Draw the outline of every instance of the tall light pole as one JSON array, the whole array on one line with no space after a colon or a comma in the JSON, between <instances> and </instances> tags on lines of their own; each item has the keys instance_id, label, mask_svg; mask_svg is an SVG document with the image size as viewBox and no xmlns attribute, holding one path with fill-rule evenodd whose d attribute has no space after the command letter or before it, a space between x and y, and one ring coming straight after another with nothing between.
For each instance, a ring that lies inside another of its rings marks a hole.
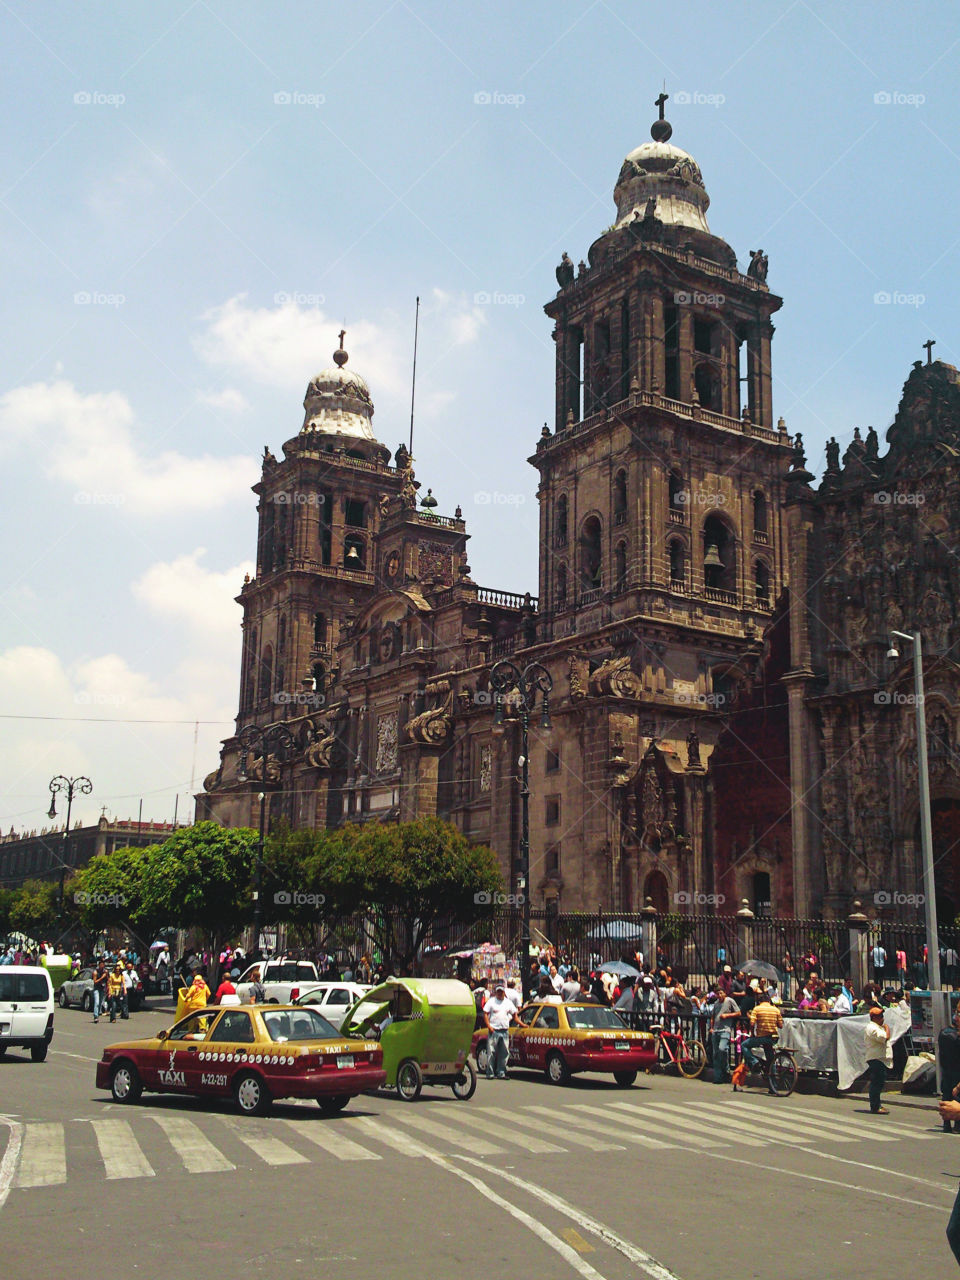
<instances>
[{"instance_id":1,"label":"tall light pole","mask_svg":"<svg viewBox=\"0 0 960 1280\"><path fill-rule=\"evenodd\" d=\"M542 699L540 728L545 731L551 730L548 698L553 686L552 678L546 668L538 662L530 663L522 670L508 659L496 663L490 672L490 686L494 692L495 707L494 726L503 729L505 694L514 691L518 693L521 731L521 752L518 762L520 768L521 828L519 868L516 878L516 889L522 896L522 924L520 954L522 992L524 1001L530 999L530 882L529 847L529 774L528 735L530 715L535 708L538 690Z\"/></svg>"},{"instance_id":2,"label":"tall light pole","mask_svg":"<svg viewBox=\"0 0 960 1280\"><path fill-rule=\"evenodd\" d=\"M923 871L925 916L927 943L928 988L932 991L940 991L941 984L935 891L925 705L921 632L915 630L912 634L891 630L891 646L887 654L888 659L898 659L900 655L894 642L894 637L912 644L915 692L922 863Z\"/></svg>"},{"instance_id":3,"label":"tall light pole","mask_svg":"<svg viewBox=\"0 0 960 1280\"><path fill-rule=\"evenodd\" d=\"M241 749L237 780L246 781L245 763L248 752L253 751L260 756L259 780L265 787L267 783L268 762L272 754L281 766L292 758L296 748L295 740L289 730L282 723L262 727L247 725L238 736ZM258 794L260 808L259 831L254 880L253 952L259 956L262 919L262 875L264 846L266 830L266 792L261 790Z\"/></svg>"},{"instance_id":4,"label":"tall light pole","mask_svg":"<svg viewBox=\"0 0 960 1280\"><path fill-rule=\"evenodd\" d=\"M68 778L62 775L57 775L50 781L51 803L47 815L51 819L56 817L55 799L58 792L66 794L68 807L65 826L59 888L59 910L62 921L64 904L65 871L68 865L68 858L70 827L72 804L75 795L89 795L92 791L92 784L88 777L82 776Z\"/></svg>"}]
</instances>

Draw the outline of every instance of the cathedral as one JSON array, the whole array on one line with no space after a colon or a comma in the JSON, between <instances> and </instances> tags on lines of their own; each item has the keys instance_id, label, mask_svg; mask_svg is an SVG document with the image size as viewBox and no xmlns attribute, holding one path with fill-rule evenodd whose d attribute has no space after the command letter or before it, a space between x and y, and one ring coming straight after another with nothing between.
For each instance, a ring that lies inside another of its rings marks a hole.
<instances>
[{"instance_id":1,"label":"cathedral","mask_svg":"<svg viewBox=\"0 0 960 1280\"><path fill-rule=\"evenodd\" d=\"M890 629L922 633L940 916L960 913L960 820L957 512L960 484L960 374L930 355L912 368L882 456L877 432L857 430L845 453L831 440L820 485L807 468L802 440L774 416L771 372L772 318L783 302L767 285L767 256L753 249L742 273L734 250L708 226L709 199L697 161L673 144L661 94L650 140L627 154L614 187L616 218L576 267L564 253L546 312L553 325L557 369L554 420L531 445L540 519L538 591L522 595L479 585L471 578L463 513L440 514L403 444L393 452L374 435L372 394L341 346L305 391L303 423L276 458L267 447L258 484L257 574L240 589L243 640L237 725L197 800L197 818L256 827L261 819L316 828L440 815L498 854L507 886L521 884L520 714L510 694L496 721L490 669L500 660L541 664L552 678L548 729L531 717L529 754L530 902L544 909L635 911L649 898L660 912L733 911L744 898L759 915L842 916L856 896L870 913L916 901L919 877L919 803L911 653L888 659Z\"/></svg>"}]
</instances>

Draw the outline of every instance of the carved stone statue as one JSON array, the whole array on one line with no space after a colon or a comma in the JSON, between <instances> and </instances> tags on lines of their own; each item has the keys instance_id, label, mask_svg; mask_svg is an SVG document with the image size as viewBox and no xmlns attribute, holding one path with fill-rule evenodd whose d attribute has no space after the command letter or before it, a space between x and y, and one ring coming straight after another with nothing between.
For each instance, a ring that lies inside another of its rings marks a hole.
<instances>
[{"instance_id":1,"label":"carved stone statue","mask_svg":"<svg viewBox=\"0 0 960 1280\"><path fill-rule=\"evenodd\" d=\"M410 453L402 442L398 447L395 454L395 464L398 469L405 470L410 464Z\"/></svg>"},{"instance_id":2,"label":"carved stone statue","mask_svg":"<svg viewBox=\"0 0 960 1280\"><path fill-rule=\"evenodd\" d=\"M574 266L566 251L562 255L560 264L556 267L556 276L559 287L563 289L570 285L574 279Z\"/></svg>"},{"instance_id":3,"label":"carved stone statue","mask_svg":"<svg viewBox=\"0 0 960 1280\"><path fill-rule=\"evenodd\" d=\"M429 682L425 690L425 700L435 699L435 705L409 720L406 727L407 736L410 740L438 746L446 739L452 726L453 694L449 681L441 679Z\"/></svg>"},{"instance_id":4,"label":"carved stone statue","mask_svg":"<svg viewBox=\"0 0 960 1280\"><path fill-rule=\"evenodd\" d=\"M806 457L801 433L797 432L794 437L792 460L792 468L795 470L803 470L806 466Z\"/></svg>"},{"instance_id":5,"label":"carved stone statue","mask_svg":"<svg viewBox=\"0 0 960 1280\"><path fill-rule=\"evenodd\" d=\"M266 444L264 447L263 460L263 467L265 467L276 465L276 457Z\"/></svg>"},{"instance_id":6,"label":"carved stone statue","mask_svg":"<svg viewBox=\"0 0 960 1280\"><path fill-rule=\"evenodd\" d=\"M840 469L839 463L840 449L839 444L835 438L831 437L826 446L827 471L836 472Z\"/></svg>"},{"instance_id":7,"label":"carved stone statue","mask_svg":"<svg viewBox=\"0 0 960 1280\"><path fill-rule=\"evenodd\" d=\"M598 696L608 695L620 698L639 698L642 693L642 681L632 670L629 656L607 658L590 677L589 685L591 694Z\"/></svg>"},{"instance_id":8,"label":"carved stone statue","mask_svg":"<svg viewBox=\"0 0 960 1280\"><path fill-rule=\"evenodd\" d=\"M747 270L747 276L761 282L765 282L767 277L768 265L768 259L766 254L761 249L756 250L750 250L750 263Z\"/></svg>"},{"instance_id":9,"label":"carved stone statue","mask_svg":"<svg viewBox=\"0 0 960 1280\"><path fill-rule=\"evenodd\" d=\"M686 739L687 753L687 761L688 767L702 767L699 738L695 730L691 730Z\"/></svg>"}]
</instances>

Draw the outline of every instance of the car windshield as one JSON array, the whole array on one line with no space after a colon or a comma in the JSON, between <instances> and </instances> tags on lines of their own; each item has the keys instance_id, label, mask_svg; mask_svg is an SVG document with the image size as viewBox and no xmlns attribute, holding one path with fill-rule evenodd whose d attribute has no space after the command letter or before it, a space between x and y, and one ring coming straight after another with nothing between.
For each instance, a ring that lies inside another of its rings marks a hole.
<instances>
[{"instance_id":1,"label":"car windshield","mask_svg":"<svg viewBox=\"0 0 960 1280\"><path fill-rule=\"evenodd\" d=\"M568 1024L571 1029L608 1029L622 1031L626 1029L626 1025L620 1016L610 1008L599 1006L594 1007L588 1006L572 1007L568 1006L566 1010Z\"/></svg>"},{"instance_id":2,"label":"car windshield","mask_svg":"<svg viewBox=\"0 0 960 1280\"><path fill-rule=\"evenodd\" d=\"M301 1007L294 1010L261 1011L261 1016L271 1040L277 1043L285 1042L339 1038L339 1033L322 1015L312 1008Z\"/></svg>"},{"instance_id":3,"label":"car windshield","mask_svg":"<svg viewBox=\"0 0 960 1280\"><path fill-rule=\"evenodd\" d=\"M374 1023L378 1023L387 1016L389 1009L389 1003L381 999L371 1000L364 999L353 1010L349 1019L349 1025L354 1028L368 1027Z\"/></svg>"}]
</instances>

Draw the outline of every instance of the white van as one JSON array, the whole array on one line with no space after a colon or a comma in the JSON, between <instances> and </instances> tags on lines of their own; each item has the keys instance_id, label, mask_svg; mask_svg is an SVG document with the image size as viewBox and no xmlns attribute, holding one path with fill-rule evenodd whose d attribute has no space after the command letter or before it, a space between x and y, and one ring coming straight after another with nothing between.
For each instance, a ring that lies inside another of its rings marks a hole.
<instances>
[{"instance_id":1,"label":"white van","mask_svg":"<svg viewBox=\"0 0 960 1280\"><path fill-rule=\"evenodd\" d=\"M0 966L0 1057L12 1046L30 1048L32 1060L39 1063L45 1059L54 1030L54 999L51 979L46 969L38 966Z\"/></svg>"}]
</instances>

